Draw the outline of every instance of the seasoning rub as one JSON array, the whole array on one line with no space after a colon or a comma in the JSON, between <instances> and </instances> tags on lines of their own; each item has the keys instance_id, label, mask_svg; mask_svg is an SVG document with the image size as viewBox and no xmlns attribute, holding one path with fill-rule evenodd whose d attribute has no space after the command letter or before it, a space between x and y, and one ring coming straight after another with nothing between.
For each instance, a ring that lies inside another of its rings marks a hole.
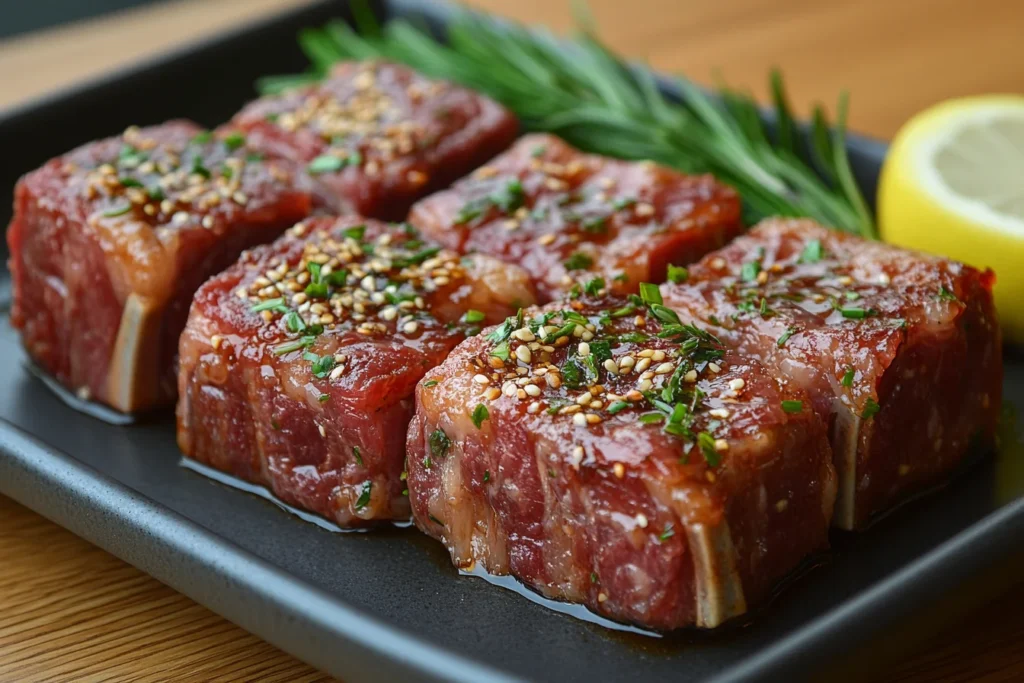
<instances>
[{"instance_id":1,"label":"seasoning rub","mask_svg":"<svg viewBox=\"0 0 1024 683\"><path fill-rule=\"evenodd\" d=\"M309 219L295 226L276 243L246 253L238 263L207 283L198 293L180 347L178 441L184 454L240 477L268 486L282 500L322 515L343 526L361 526L374 521L407 518L409 509L403 480L405 432L413 411L413 391L417 382L462 340L514 311L513 304L533 300L527 276L517 269L486 257L463 258L422 239L412 227L353 217Z\"/></svg>"},{"instance_id":2,"label":"seasoning rub","mask_svg":"<svg viewBox=\"0 0 1024 683\"><path fill-rule=\"evenodd\" d=\"M757 362L724 347L716 337L664 307L656 286L641 286L639 296L582 295L571 301L525 310L459 345L420 385L408 442L409 491L416 525L445 544L459 567L478 563L491 573L510 573L547 596L581 603L611 618L657 628L717 625L765 597L771 586L811 551L824 547L836 487L824 425L812 412L792 412L782 406L808 400L799 390L781 389ZM448 444L441 453L437 434Z\"/></svg>"}]
</instances>

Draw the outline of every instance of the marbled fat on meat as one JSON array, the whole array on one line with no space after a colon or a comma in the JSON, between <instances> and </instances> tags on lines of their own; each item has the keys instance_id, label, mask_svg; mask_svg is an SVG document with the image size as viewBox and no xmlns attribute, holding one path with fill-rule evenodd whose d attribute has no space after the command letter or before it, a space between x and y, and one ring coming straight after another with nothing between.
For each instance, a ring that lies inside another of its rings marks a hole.
<instances>
[{"instance_id":1,"label":"marbled fat on meat","mask_svg":"<svg viewBox=\"0 0 1024 683\"><path fill-rule=\"evenodd\" d=\"M582 603L604 616L653 628L714 627L763 600L774 584L814 551L825 548L836 484L825 427L800 389L780 387L756 360L722 347L700 331L666 321L670 312L602 294L531 310L460 344L441 366L429 372L417 388L417 410L408 434L408 484L416 525L448 547L455 565L515 576L548 597Z\"/></svg>"},{"instance_id":2,"label":"marbled fat on meat","mask_svg":"<svg viewBox=\"0 0 1024 683\"><path fill-rule=\"evenodd\" d=\"M513 147L449 189L422 200L413 207L409 219L432 238L461 253L481 252L521 266L534 278L541 296L548 301L568 292L578 280L601 276L615 293L635 293L640 282L663 282L669 265L687 265L726 243L742 230L739 195L710 176L688 176L650 162L630 162L581 153L553 135L533 134L522 137Z\"/></svg>"},{"instance_id":3,"label":"marbled fat on meat","mask_svg":"<svg viewBox=\"0 0 1024 683\"><path fill-rule=\"evenodd\" d=\"M409 517L404 481L405 435L414 407L413 392L417 381L468 335L534 299L527 276L516 269L486 257L463 258L420 239L410 227L351 217L311 219L298 225L273 244L246 252L238 263L205 284L197 293L180 346L178 441L183 454L246 480L265 485L283 501L312 511L347 527Z\"/></svg>"},{"instance_id":4,"label":"marbled fat on meat","mask_svg":"<svg viewBox=\"0 0 1024 683\"><path fill-rule=\"evenodd\" d=\"M405 66L377 61L340 63L323 83L261 98L249 104L227 125L245 131L255 145L272 155L300 162L351 212L377 218L401 221L414 201L449 184L505 149L516 137L518 122L508 110L484 96L446 82L427 79Z\"/></svg>"},{"instance_id":5,"label":"marbled fat on meat","mask_svg":"<svg viewBox=\"0 0 1024 683\"><path fill-rule=\"evenodd\" d=\"M232 263L245 248L271 240L316 208L317 199L307 178L287 161L264 161L240 134L210 134L191 122L176 121L148 128L129 128L123 135L88 144L51 161L21 179L16 187L14 217L7 235L14 292L11 318L33 360L74 392L128 413L173 402L175 391L174 357L193 293L206 278Z\"/></svg>"},{"instance_id":6,"label":"marbled fat on meat","mask_svg":"<svg viewBox=\"0 0 1024 683\"><path fill-rule=\"evenodd\" d=\"M1001 404L1002 370L1001 338L992 298L993 274L949 260L867 241L803 220L774 219L763 222L744 236L692 267L687 283L662 286L666 304L707 326L729 344L756 358L788 384L808 391L816 411L829 423L840 483L834 523L843 528L858 528L908 496L944 481L969 453L977 453L993 443Z\"/></svg>"}]
</instances>

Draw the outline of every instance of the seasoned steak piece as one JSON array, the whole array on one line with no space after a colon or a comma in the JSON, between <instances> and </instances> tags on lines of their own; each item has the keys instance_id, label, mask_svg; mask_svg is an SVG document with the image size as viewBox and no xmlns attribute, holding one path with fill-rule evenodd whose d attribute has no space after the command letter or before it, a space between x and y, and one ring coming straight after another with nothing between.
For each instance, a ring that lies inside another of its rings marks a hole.
<instances>
[{"instance_id":1,"label":"seasoned steak piece","mask_svg":"<svg viewBox=\"0 0 1024 683\"><path fill-rule=\"evenodd\" d=\"M739 198L732 189L722 185L710 176L687 176L649 162L627 162L581 153L553 135L535 134L524 136L509 150L452 187L416 203L408 219L434 239L461 253L482 252L524 267L534 279L542 299L553 300L570 289L578 278L602 277L614 293L635 293L640 282L664 282L669 264L686 265L722 245L741 231Z\"/></svg>"},{"instance_id":2,"label":"seasoned steak piece","mask_svg":"<svg viewBox=\"0 0 1024 683\"><path fill-rule=\"evenodd\" d=\"M847 529L863 527L872 517L910 494L936 484L964 459L970 447L993 442L1001 400L1002 363L1000 333L991 295L994 276L956 262L861 240L804 220L769 220L691 269L688 283L663 286L666 304L709 325L715 333L763 362L773 373L809 393L816 411L829 421L840 486L834 524Z\"/></svg>"},{"instance_id":3,"label":"seasoned steak piece","mask_svg":"<svg viewBox=\"0 0 1024 683\"><path fill-rule=\"evenodd\" d=\"M339 65L328 79L321 84L262 98L247 105L229 125L244 130L256 145L270 154L299 161L353 212L382 219L403 220L411 204L428 193L447 186L507 147L516 137L518 122L508 110L482 95L446 82L430 80L403 66L381 62L350 62Z\"/></svg>"},{"instance_id":4,"label":"seasoned steak piece","mask_svg":"<svg viewBox=\"0 0 1024 683\"><path fill-rule=\"evenodd\" d=\"M33 360L80 396L102 402L124 412L138 411L173 401L175 390L174 359L193 293L203 281L235 260L244 248L271 240L310 212L316 204L307 179L287 161L263 162L240 135L216 136L187 121L176 121L144 129L130 128L121 136L91 143L53 160L21 179L15 190L14 217L7 234L14 294L11 318Z\"/></svg>"},{"instance_id":5,"label":"seasoned steak piece","mask_svg":"<svg viewBox=\"0 0 1024 683\"><path fill-rule=\"evenodd\" d=\"M580 603L613 619L664 630L691 625L710 628L746 611L811 553L825 547L836 487L825 426L800 390L781 387L756 361L723 347L702 330L681 324L668 309L611 297L590 297L530 310L461 344L441 366L429 372L417 388L417 412L410 426L407 451L408 484L416 525L446 545L456 565L466 568L478 563L493 574L512 574L545 596Z\"/></svg>"},{"instance_id":6,"label":"seasoned steak piece","mask_svg":"<svg viewBox=\"0 0 1024 683\"><path fill-rule=\"evenodd\" d=\"M407 518L409 509L402 478L406 429L413 412L413 392L417 381L469 335L533 300L527 276L519 270L483 256L465 259L420 240L411 228L355 218L316 218L299 224L273 244L245 253L237 264L205 284L197 293L180 346L178 442L185 455L268 488L284 501L320 514L344 526L360 526L372 521Z\"/></svg>"}]
</instances>

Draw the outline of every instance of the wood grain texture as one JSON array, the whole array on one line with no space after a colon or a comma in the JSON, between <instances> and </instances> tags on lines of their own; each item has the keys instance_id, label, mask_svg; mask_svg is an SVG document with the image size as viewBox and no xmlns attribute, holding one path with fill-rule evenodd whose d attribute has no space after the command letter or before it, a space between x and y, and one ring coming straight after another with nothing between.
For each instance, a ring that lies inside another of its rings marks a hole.
<instances>
[{"instance_id":1,"label":"wood grain texture","mask_svg":"<svg viewBox=\"0 0 1024 683\"><path fill-rule=\"evenodd\" d=\"M798 112L816 101L833 102L841 88L853 92L852 128L886 139L915 111L945 98L981 92L1019 91L1024 83L1024 60L1018 59L1020 26L1024 26L1024 3L1007 0L723 0L707 3L672 0L589 0L602 34L615 49L663 70L682 72L703 83L713 82L714 72L764 98L767 66L783 68ZM319 681L328 679L163 585L10 500L0 497L0 682L121 680L125 681ZM303 0L183 0L0 42L0 107L8 106L277 9L302 4ZM904 683L1024 680L1024 585L908 656L882 680ZM564 31L572 25L568 0L470 0L474 6Z\"/></svg>"}]
</instances>

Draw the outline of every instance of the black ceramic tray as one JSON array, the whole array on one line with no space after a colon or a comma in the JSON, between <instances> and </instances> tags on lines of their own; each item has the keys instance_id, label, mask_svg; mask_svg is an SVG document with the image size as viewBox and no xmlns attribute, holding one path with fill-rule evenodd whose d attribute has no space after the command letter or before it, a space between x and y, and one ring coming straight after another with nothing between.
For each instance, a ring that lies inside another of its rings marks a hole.
<instances>
[{"instance_id":1,"label":"black ceramic tray","mask_svg":"<svg viewBox=\"0 0 1024 683\"><path fill-rule=\"evenodd\" d=\"M904 650L910 636L921 636L1024 575L1024 454L1010 449L982 460L944 489L906 506L861 535L834 534L832 554L746 623L714 633L686 633L661 639L614 630L549 609L523 595L455 572L441 547L410 529L341 534L307 522L261 498L215 482L181 466L170 414L133 426L112 426L70 409L26 369L17 339L5 321L0 329L0 490L302 659L349 682L364 680L670 680L767 681L854 677ZM9 193L18 175L85 141L115 133L132 123L146 124L183 116L214 126L254 95L251 84L259 75L301 70L305 63L295 44L296 30L346 14L343 3L323 2L0 116L0 193ZM860 181L872 198L884 145L852 138L849 149ZM1024 359L1019 352L1006 355L1006 398L1024 407ZM382 14L420 12L443 22L443 10L392 0L379 6ZM0 297L8 299L8 276L0 278Z\"/></svg>"}]
</instances>

